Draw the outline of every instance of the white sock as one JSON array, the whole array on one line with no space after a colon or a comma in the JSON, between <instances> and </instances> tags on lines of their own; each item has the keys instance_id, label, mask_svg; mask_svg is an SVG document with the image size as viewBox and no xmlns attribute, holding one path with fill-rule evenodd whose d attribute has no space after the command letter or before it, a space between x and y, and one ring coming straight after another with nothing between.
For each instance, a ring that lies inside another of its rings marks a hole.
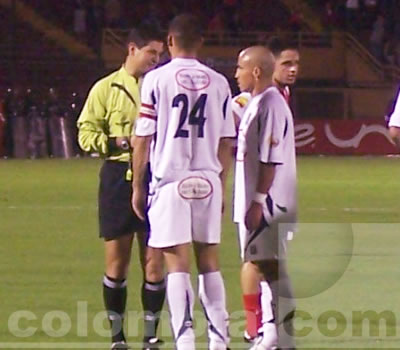
<instances>
[{"instance_id":1,"label":"white sock","mask_svg":"<svg viewBox=\"0 0 400 350\"><path fill-rule=\"evenodd\" d=\"M277 327L278 335L278 348L295 348L295 345L293 333L293 319L292 317L295 310L295 302L293 296L290 280L286 273L282 274L279 274L281 278L280 279L269 284L272 294L272 303L275 308L274 312L275 318L275 323Z\"/></svg>"},{"instance_id":2,"label":"white sock","mask_svg":"<svg viewBox=\"0 0 400 350\"><path fill-rule=\"evenodd\" d=\"M208 324L209 350L222 350L226 349L226 345L229 344L228 323L228 314L226 310L226 303L224 283L220 271L213 272L204 274L200 274L198 279L199 297L206 315Z\"/></svg>"},{"instance_id":3,"label":"white sock","mask_svg":"<svg viewBox=\"0 0 400 350\"><path fill-rule=\"evenodd\" d=\"M176 350L195 350L195 335L193 329L192 320L194 300L194 294L190 279L190 273L177 272L168 274L167 287L167 297L171 319L171 324L176 344Z\"/></svg>"},{"instance_id":4,"label":"white sock","mask_svg":"<svg viewBox=\"0 0 400 350\"><path fill-rule=\"evenodd\" d=\"M263 325L264 323L272 321L274 317L272 307L272 294L268 282L264 281L260 281L261 293L261 299L262 317L262 321Z\"/></svg>"}]
</instances>

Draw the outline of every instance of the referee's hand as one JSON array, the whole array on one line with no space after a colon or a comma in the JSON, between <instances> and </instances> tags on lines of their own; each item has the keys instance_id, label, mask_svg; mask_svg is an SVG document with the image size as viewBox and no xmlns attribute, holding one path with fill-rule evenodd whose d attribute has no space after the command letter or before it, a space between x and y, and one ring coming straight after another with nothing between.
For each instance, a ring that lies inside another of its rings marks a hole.
<instances>
[{"instance_id":1,"label":"referee's hand","mask_svg":"<svg viewBox=\"0 0 400 350\"><path fill-rule=\"evenodd\" d=\"M145 221L146 216L147 198L147 194L145 190L135 190L133 191L132 200L132 206L133 210L140 220Z\"/></svg>"}]
</instances>

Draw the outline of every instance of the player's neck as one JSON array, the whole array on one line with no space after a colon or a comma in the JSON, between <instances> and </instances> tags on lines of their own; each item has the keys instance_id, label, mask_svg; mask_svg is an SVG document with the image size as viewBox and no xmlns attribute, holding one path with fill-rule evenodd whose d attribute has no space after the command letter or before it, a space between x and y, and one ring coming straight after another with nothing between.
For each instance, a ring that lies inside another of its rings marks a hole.
<instances>
[{"instance_id":1,"label":"player's neck","mask_svg":"<svg viewBox=\"0 0 400 350\"><path fill-rule=\"evenodd\" d=\"M136 65L131 60L127 59L123 65L128 74L137 79L139 78L141 74L137 69Z\"/></svg>"},{"instance_id":2,"label":"player's neck","mask_svg":"<svg viewBox=\"0 0 400 350\"><path fill-rule=\"evenodd\" d=\"M284 84L275 79L274 79L273 84L280 90L282 91L289 85L285 84Z\"/></svg>"},{"instance_id":3,"label":"player's neck","mask_svg":"<svg viewBox=\"0 0 400 350\"><path fill-rule=\"evenodd\" d=\"M172 59L176 58L191 59L197 59L198 54L197 51L198 50L187 50L175 48L176 49L172 52L171 53L171 57Z\"/></svg>"},{"instance_id":4,"label":"player's neck","mask_svg":"<svg viewBox=\"0 0 400 350\"><path fill-rule=\"evenodd\" d=\"M273 84L271 80L261 80L256 83L252 92L252 96L255 96L263 92L270 87L274 85Z\"/></svg>"}]
</instances>

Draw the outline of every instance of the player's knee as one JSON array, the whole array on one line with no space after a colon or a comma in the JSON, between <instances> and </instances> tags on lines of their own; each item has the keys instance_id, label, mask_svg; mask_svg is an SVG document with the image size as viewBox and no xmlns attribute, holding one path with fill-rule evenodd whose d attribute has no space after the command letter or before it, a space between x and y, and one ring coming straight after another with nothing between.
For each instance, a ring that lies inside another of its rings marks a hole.
<instances>
[{"instance_id":1,"label":"player's knee","mask_svg":"<svg viewBox=\"0 0 400 350\"><path fill-rule=\"evenodd\" d=\"M128 262L121 260L115 260L106 264L106 275L109 277L116 279L124 279L127 277L128 273L129 266L129 262Z\"/></svg>"},{"instance_id":2,"label":"player's knee","mask_svg":"<svg viewBox=\"0 0 400 350\"><path fill-rule=\"evenodd\" d=\"M162 260L150 259L147 263L144 269L146 281L151 282L156 282L160 281L164 279L164 268Z\"/></svg>"},{"instance_id":3,"label":"player's knee","mask_svg":"<svg viewBox=\"0 0 400 350\"><path fill-rule=\"evenodd\" d=\"M241 275L244 276L254 276L258 277L260 273L258 266L252 262L247 261L249 262L244 262L241 267Z\"/></svg>"},{"instance_id":4,"label":"player's knee","mask_svg":"<svg viewBox=\"0 0 400 350\"><path fill-rule=\"evenodd\" d=\"M216 255L212 254L203 254L205 255L200 255L197 259L197 264L198 272L201 274L209 273L217 271L219 271L219 265L218 258Z\"/></svg>"}]
</instances>

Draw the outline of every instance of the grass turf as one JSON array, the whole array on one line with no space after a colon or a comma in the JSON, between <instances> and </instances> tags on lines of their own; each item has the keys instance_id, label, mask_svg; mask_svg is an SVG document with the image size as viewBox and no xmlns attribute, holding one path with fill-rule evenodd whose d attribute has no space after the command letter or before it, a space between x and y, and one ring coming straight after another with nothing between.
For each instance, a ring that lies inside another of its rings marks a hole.
<instances>
[{"instance_id":1,"label":"grass turf","mask_svg":"<svg viewBox=\"0 0 400 350\"><path fill-rule=\"evenodd\" d=\"M399 278L399 226L400 160L395 158L313 157L298 157L299 193L299 232L289 246L289 264L296 294L298 310L296 322L298 348L358 348L363 349L400 348L400 306L398 302ZM101 162L93 159L73 160L0 161L0 231L2 239L0 246L0 348L12 349L35 348L107 348L109 344L107 324L104 320L101 287L103 268L102 240L97 239L97 219L96 204L98 172ZM235 229L228 212L225 217L221 253L221 265L226 284L231 323L232 348L245 349L241 338L244 324L239 285L239 259ZM135 254L129 278L129 290L127 332L131 343L135 344L141 340L140 299L141 276L135 247ZM205 321L197 304L196 309L198 342L199 348L206 348ZM167 313L165 314L160 329L163 339L171 341Z\"/></svg>"}]
</instances>

